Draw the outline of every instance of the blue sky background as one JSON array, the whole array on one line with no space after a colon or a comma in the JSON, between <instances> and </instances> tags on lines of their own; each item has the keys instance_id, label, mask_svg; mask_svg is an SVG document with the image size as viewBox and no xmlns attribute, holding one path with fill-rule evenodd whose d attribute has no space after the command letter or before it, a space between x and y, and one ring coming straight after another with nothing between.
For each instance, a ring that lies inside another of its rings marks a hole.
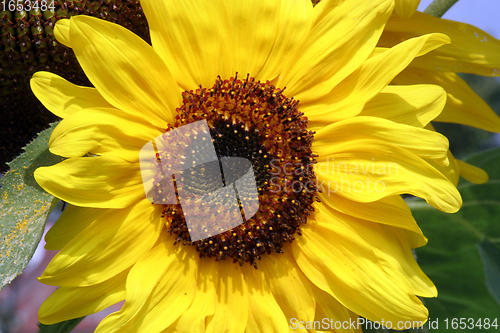
<instances>
[{"instance_id":1,"label":"blue sky background","mask_svg":"<svg viewBox=\"0 0 500 333\"><path fill-rule=\"evenodd\" d=\"M468 23L473 25L483 30L498 39L500 39L500 0L460 0L444 14L443 18ZM418 10L423 11L433 0L421 0Z\"/></svg>"}]
</instances>

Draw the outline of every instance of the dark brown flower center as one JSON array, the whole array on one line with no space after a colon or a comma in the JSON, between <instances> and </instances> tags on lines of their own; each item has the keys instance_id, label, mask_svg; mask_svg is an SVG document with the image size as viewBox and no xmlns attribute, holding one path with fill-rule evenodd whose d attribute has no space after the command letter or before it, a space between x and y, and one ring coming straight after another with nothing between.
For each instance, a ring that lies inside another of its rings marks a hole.
<instances>
[{"instance_id":1,"label":"dark brown flower center","mask_svg":"<svg viewBox=\"0 0 500 333\"><path fill-rule=\"evenodd\" d=\"M224 81L219 77L212 88L204 88L183 92L183 104L177 111L175 128L205 119L210 129L210 134L220 164L223 159L237 162L243 159L229 159L233 157L243 158L251 162L258 193L258 212L240 225L224 232L193 242L181 208L177 205L164 205L164 215L168 231L177 235L176 243L195 246L200 253L200 257L214 257L217 261L230 258L242 265L245 261L257 267L256 261L264 254L273 252L282 253L283 242L293 242L295 233L300 234L300 225L306 222L313 209L312 205L314 200L318 200L315 176L312 166L315 162L315 156L311 150L314 132L307 131L307 120L298 109L298 101L284 96L283 91L273 86L269 82L261 83L248 76L243 80L232 78ZM209 182L205 177L204 166L198 166L196 172L184 172L183 180L191 190L206 193ZM227 187L242 175L234 174L223 179ZM244 174L244 169L235 165L234 170ZM244 217L242 199L238 201L240 210ZM239 197L246 197L243 189Z\"/></svg>"}]
</instances>

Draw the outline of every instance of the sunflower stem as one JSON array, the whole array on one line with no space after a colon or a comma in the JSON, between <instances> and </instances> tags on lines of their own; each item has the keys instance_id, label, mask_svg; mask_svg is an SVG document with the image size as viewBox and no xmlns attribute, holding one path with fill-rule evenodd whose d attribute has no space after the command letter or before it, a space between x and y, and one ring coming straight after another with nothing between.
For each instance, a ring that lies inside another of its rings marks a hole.
<instances>
[{"instance_id":1,"label":"sunflower stem","mask_svg":"<svg viewBox=\"0 0 500 333\"><path fill-rule=\"evenodd\" d=\"M424 13L437 17L441 17L459 0L434 0L424 11Z\"/></svg>"}]
</instances>

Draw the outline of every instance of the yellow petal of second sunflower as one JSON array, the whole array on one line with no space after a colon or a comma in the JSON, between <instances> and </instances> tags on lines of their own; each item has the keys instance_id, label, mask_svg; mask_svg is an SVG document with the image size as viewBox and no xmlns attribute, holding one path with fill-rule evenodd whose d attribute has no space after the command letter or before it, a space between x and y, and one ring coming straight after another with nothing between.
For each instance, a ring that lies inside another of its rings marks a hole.
<instances>
[{"instance_id":1,"label":"yellow petal of second sunflower","mask_svg":"<svg viewBox=\"0 0 500 333\"><path fill-rule=\"evenodd\" d=\"M435 121L457 123L475 127L492 132L500 132L500 119L486 102L481 98L456 74L412 68L407 68L396 77L393 81L394 84L422 84L422 83L439 85L445 89L447 93L447 100L444 108L440 115L435 118Z\"/></svg>"},{"instance_id":2,"label":"yellow petal of second sunflower","mask_svg":"<svg viewBox=\"0 0 500 333\"><path fill-rule=\"evenodd\" d=\"M460 160L456 160L458 167L460 171L460 175L468 181L473 183L476 184L482 184L487 182L489 178L487 172L482 169Z\"/></svg>"},{"instance_id":3,"label":"yellow petal of second sunflower","mask_svg":"<svg viewBox=\"0 0 500 333\"><path fill-rule=\"evenodd\" d=\"M365 105L359 116L371 116L383 118L396 122L422 128L424 127L441 113L446 101L446 91L441 87L437 85L406 85L396 86L390 85L385 88Z\"/></svg>"},{"instance_id":4,"label":"yellow petal of second sunflower","mask_svg":"<svg viewBox=\"0 0 500 333\"><path fill-rule=\"evenodd\" d=\"M413 15L414 15L417 10L420 0L395 0L395 12L402 18L409 18Z\"/></svg>"},{"instance_id":5,"label":"yellow petal of second sunflower","mask_svg":"<svg viewBox=\"0 0 500 333\"><path fill-rule=\"evenodd\" d=\"M391 46L405 39L433 32L444 33L450 37L451 43L428 54L419 59L415 60L412 66L435 71L471 73L488 76L500 76L500 41L481 30L469 24L434 17L417 11L410 19L402 19L394 15L388 21L378 45L385 46Z\"/></svg>"}]
</instances>

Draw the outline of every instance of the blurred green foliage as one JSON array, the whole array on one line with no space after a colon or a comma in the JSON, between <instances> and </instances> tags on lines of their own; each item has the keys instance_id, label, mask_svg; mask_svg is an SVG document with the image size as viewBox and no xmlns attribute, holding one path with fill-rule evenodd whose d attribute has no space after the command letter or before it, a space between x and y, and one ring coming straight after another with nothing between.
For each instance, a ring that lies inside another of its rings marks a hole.
<instances>
[{"instance_id":1,"label":"blurred green foliage","mask_svg":"<svg viewBox=\"0 0 500 333\"><path fill-rule=\"evenodd\" d=\"M429 241L427 245L416 250L418 261L423 270L435 284L439 293L438 298L424 300L430 312L430 320L439 319L439 331L461 331L452 327L450 322L454 318L472 318L476 320L488 318L492 321L496 318L500 328L500 304L496 301L498 289L494 288L500 283L500 267L498 254L500 242L500 147L494 149L478 153L463 159L469 163L482 168L488 172L490 179L487 183L479 185L461 181L458 186L464 202L460 212L453 214L447 214L437 210L419 199L409 200L409 204L416 219ZM471 332L483 332L485 328L471 327L462 331ZM448 319L448 330L444 319Z\"/></svg>"}]
</instances>

